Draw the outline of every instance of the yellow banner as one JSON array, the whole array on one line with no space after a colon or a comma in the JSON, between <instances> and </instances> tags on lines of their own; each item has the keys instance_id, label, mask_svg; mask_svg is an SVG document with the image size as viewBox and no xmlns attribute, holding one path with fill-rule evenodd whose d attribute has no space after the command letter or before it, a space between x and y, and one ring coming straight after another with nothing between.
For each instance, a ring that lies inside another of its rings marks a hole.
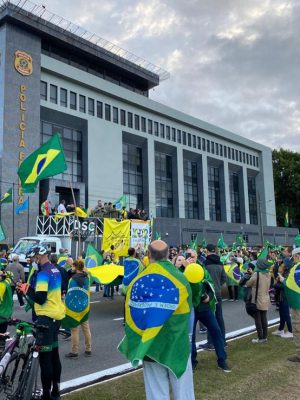
<instances>
[{"instance_id":1,"label":"yellow banner","mask_svg":"<svg viewBox=\"0 0 300 400\"><path fill-rule=\"evenodd\" d=\"M115 249L115 253L119 256L128 256L128 249L130 246L130 220L118 221L114 219L104 218L104 228L103 235L102 250L107 251L111 251L111 245L114 245Z\"/></svg>"}]
</instances>

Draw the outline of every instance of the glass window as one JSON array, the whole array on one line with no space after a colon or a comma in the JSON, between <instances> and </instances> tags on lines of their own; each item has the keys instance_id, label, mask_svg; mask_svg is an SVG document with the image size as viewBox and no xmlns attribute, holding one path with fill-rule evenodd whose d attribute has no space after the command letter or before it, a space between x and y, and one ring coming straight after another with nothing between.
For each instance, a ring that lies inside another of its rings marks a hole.
<instances>
[{"instance_id":1,"label":"glass window","mask_svg":"<svg viewBox=\"0 0 300 400\"><path fill-rule=\"evenodd\" d=\"M178 129L177 132L177 142L180 143L181 143L181 130Z\"/></svg>"},{"instance_id":2,"label":"glass window","mask_svg":"<svg viewBox=\"0 0 300 400\"><path fill-rule=\"evenodd\" d=\"M86 97L82 95L79 95L79 111L83 113L87 112L86 111Z\"/></svg>"},{"instance_id":3,"label":"glass window","mask_svg":"<svg viewBox=\"0 0 300 400\"><path fill-rule=\"evenodd\" d=\"M172 139L170 137L170 126L166 126L166 139L168 140Z\"/></svg>"},{"instance_id":4,"label":"glass window","mask_svg":"<svg viewBox=\"0 0 300 400\"><path fill-rule=\"evenodd\" d=\"M117 107L113 107L113 121L114 123L118 123L119 121L119 111Z\"/></svg>"},{"instance_id":5,"label":"glass window","mask_svg":"<svg viewBox=\"0 0 300 400\"><path fill-rule=\"evenodd\" d=\"M172 156L159 152L155 152L155 176L156 198L156 213L157 217L166 217L173 218L173 194L172 163Z\"/></svg>"},{"instance_id":6,"label":"glass window","mask_svg":"<svg viewBox=\"0 0 300 400\"><path fill-rule=\"evenodd\" d=\"M159 126L158 122L155 121L154 124L154 134L155 136L159 136Z\"/></svg>"},{"instance_id":7,"label":"glass window","mask_svg":"<svg viewBox=\"0 0 300 400\"><path fill-rule=\"evenodd\" d=\"M249 156L250 155L246 154L246 163L249 164Z\"/></svg>"},{"instance_id":8,"label":"glass window","mask_svg":"<svg viewBox=\"0 0 300 400\"><path fill-rule=\"evenodd\" d=\"M224 157L227 158L227 148L224 144Z\"/></svg>"},{"instance_id":9,"label":"glass window","mask_svg":"<svg viewBox=\"0 0 300 400\"><path fill-rule=\"evenodd\" d=\"M193 135L193 147L196 148L196 137L197 136Z\"/></svg>"},{"instance_id":10,"label":"glass window","mask_svg":"<svg viewBox=\"0 0 300 400\"><path fill-rule=\"evenodd\" d=\"M182 132L183 138L183 142L182 140L184 146L185 145L187 144L187 135L185 131Z\"/></svg>"},{"instance_id":11,"label":"glass window","mask_svg":"<svg viewBox=\"0 0 300 400\"><path fill-rule=\"evenodd\" d=\"M160 136L161 138L165 138L165 125L164 124L160 124Z\"/></svg>"},{"instance_id":12,"label":"glass window","mask_svg":"<svg viewBox=\"0 0 300 400\"><path fill-rule=\"evenodd\" d=\"M176 129L174 128L172 128L172 141L175 142L176 142Z\"/></svg>"},{"instance_id":13,"label":"glass window","mask_svg":"<svg viewBox=\"0 0 300 400\"><path fill-rule=\"evenodd\" d=\"M243 153L243 163L247 162L246 161L246 156L244 151Z\"/></svg>"},{"instance_id":14,"label":"glass window","mask_svg":"<svg viewBox=\"0 0 300 400\"><path fill-rule=\"evenodd\" d=\"M105 120L110 121L111 121L111 106L109 104L105 104Z\"/></svg>"},{"instance_id":15,"label":"glass window","mask_svg":"<svg viewBox=\"0 0 300 400\"><path fill-rule=\"evenodd\" d=\"M216 155L219 155L219 144L217 143L215 143L215 151Z\"/></svg>"},{"instance_id":16,"label":"glass window","mask_svg":"<svg viewBox=\"0 0 300 400\"><path fill-rule=\"evenodd\" d=\"M41 81L40 84L40 99L43 100L47 101L47 82L43 81Z\"/></svg>"},{"instance_id":17,"label":"glass window","mask_svg":"<svg viewBox=\"0 0 300 400\"><path fill-rule=\"evenodd\" d=\"M148 134L151 134L152 136L153 132L153 121L149 119L148 120Z\"/></svg>"},{"instance_id":18,"label":"glass window","mask_svg":"<svg viewBox=\"0 0 300 400\"><path fill-rule=\"evenodd\" d=\"M238 173L231 171L230 171L229 177L230 181L230 192L231 212L231 222L234 223L241 223L240 202L239 181L239 177Z\"/></svg>"},{"instance_id":19,"label":"glass window","mask_svg":"<svg viewBox=\"0 0 300 400\"><path fill-rule=\"evenodd\" d=\"M235 152L233 148L231 150L231 156L232 160L235 160Z\"/></svg>"},{"instance_id":20,"label":"glass window","mask_svg":"<svg viewBox=\"0 0 300 400\"><path fill-rule=\"evenodd\" d=\"M239 161L242 162L242 153L243 152L239 151Z\"/></svg>"},{"instance_id":21,"label":"glass window","mask_svg":"<svg viewBox=\"0 0 300 400\"><path fill-rule=\"evenodd\" d=\"M208 165L208 180L209 202L209 208L210 220L215 221L221 221L221 208L220 185L220 181L219 168L211 166Z\"/></svg>"},{"instance_id":22,"label":"glass window","mask_svg":"<svg viewBox=\"0 0 300 400\"><path fill-rule=\"evenodd\" d=\"M146 119L145 117L141 117L141 128L142 132L146 132Z\"/></svg>"},{"instance_id":23,"label":"glass window","mask_svg":"<svg viewBox=\"0 0 300 400\"><path fill-rule=\"evenodd\" d=\"M185 159L184 162L184 188L185 210L185 218L195 219L199 219L198 195L198 187L197 166L197 162L193 162Z\"/></svg>"},{"instance_id":24,"label":"glass window","mask_svg":"<svg viewBox=\"0 0 300 400\"><path fill-rule=\"evenodd\" d=\"M130 112L128 112L127 115L127 123L129 128L133 128L133 114Z\"/></svg>"},{"instance_id":25,"label":"glass window","mask_svg":"<svg viewBox=\"0 0 300 400\"><path fill-rule=\"evenodd\" d=\"M45 143L54 133L59 133L61 140L62 145L64 152L68 165L68 171L71 175L72 182L83 182L82 171L82 135L81 131L74 130L74 129L57 124L53 124L42 120L41 125L41 143ZM62 179L68 182L70 179L68 174L64 173L59 175L59 179ZM66 183L66 186L69 186L69 183Z\"/></svg>"},{"instance_id":26,"label":"glass window","mask_svg":"<svg viewBox=\"0 0 300 400\"><path fill-rule=\"evenodd\" d=\"M238 161L239 159L239 155L238 150L235 150L235 160Z\"/></svg>"},{"instance_id":27,"label":"glass window","mask_svg":"<svg viewBox=\"0 0 300 400\"><path fill-rule=\"evenodd\" d=\"M103 118L103 103L99 101L97 101L97 117L99 118Z\"/></svg>"},{"instance_id":28,"label":"glass window","mask_svg":"<svg viewBox=\"0 0 300 400\"><path fill-rule=\"evenodd\" d=\"M122 126L126 126L126 111L121 109L120 112L121 124Z\"/></svg>"},{"instance_id":29,"label":"glass window","mask_svg":"<svg viewBox=\"0 0 300 400\"><path fill-rule=\"evenodd\" d=\"M206 141L203 137L202 139L202 150L205 151L206 151Z\"/></svg>"},{"instance_id":30,"label":"glass window","mask_svg":"<svg viewBox=\"0 0 300 400\"><path fill-rule=\"evenodd\" d=\"M249 155L249 164L252 165L252 155Z\"/></svg>"},{"instance_id":31,"label":"glass window","mask_svg":"<svg viewBox=\"0 0 300 400\"><path fill-rule=\"evenodd\" d=\"M219 146L220 152L220 156L223 157L223 145L220 144Z\"/></svg>"},{"instance_id":32,"label":"glass window","mask_svg":"<svg viewBox=\"0 0 300 400\"><path fill-rule=\"evenodd\" d=\"M210 152L210 141L208 140L206 140L207 150L207 152Z\"/></svg>"},{"instance_id":33,"label":"glass window","mask_svg":"<svg viewBox=\"0 0 300 400\"><path fill-rule=\"evenodd\" d=\"M134 118L134 126L135 130L140 130L140 119L139 115L136 115L135 113Z\"/></svg>"},{"instance_id":34,"label":"glass window","mask_svg":"<svg viewBox=\"0 0 300 400\"><path fill-rule=\"evenodd\" d=\"M94 99L90 98L88 98L88 114L92 116L96 115L95 114L95 103Z\"/></svg>"},{"instance_id":35,"label":"glass window","mask_svg":"<svg viewBox=\"0 0 300 400\"><path fill-rule=\"evenodd\" d=\"M57 93L58 95L57 87L56 85L50 84L50 102L53 103L57 104Z\"/></svg>"},{"instance_id":36,"label":"glass window","mask_svg":"<svg viewBox=\"0 0 300 400\"><path fill-rule=\"evenodd\" d=\"M132 144L123 143L123 193L127 195L128 203L128 208L140 209L144 209L143 200L143 180L142 157L142 148Z\"/></svg>"},{"instance_id":37,"label":"glass window","mask_svg":"<svg viewBox=\"0 0 300 400\"><path fill-rule=\"evenodd\" d=\"M191 135L189 132L187 136L188 138L188 146L192 147L191 146L192 144L191 143Z\"/></svg>"},{"instance_id":38,"label":"glass window","mask_svg":"<svg viewBox=\"0 0 300 400\"><path fill-rule=\"evenodd\" d=\"M200 151L201 149L201 138L199 137L197 137L197 146Z\"/></svg>"},{"instance_id":39,"label":"glass window","mask_svg":"<svg viewBox=\"0 0 300 400\"><path fill-rule=\"evenodd\" d=\"M63 88L60 88L60 105L63 107L67 107L67 90Z\"/></svg>"},{"instance_id":40,"label":"glass window","mask_svg":"<svg viewBox=\"0 0 300 400\"><path fill-rule=\"evenodd\" d=\"M215 145L214 147L215 144L212 140L211 142L211 153L214 154L215 152Z\"/></svg>"}]
</instances>

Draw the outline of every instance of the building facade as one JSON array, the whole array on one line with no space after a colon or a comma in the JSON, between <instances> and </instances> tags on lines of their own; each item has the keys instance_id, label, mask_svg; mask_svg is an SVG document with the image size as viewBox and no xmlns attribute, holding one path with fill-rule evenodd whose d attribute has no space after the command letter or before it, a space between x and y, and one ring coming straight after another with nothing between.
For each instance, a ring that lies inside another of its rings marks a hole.
<instances>
[{"instance_id":1,"label":"building facade","mask_svg":"<svg viewBox=\"0 0 300 400\"><path fill-rule=\"evenodd\" d=\"M197 119L149 99L149 90L158 84L166 75L163 71L143 67L77 35L75 31L50 21L56 18L45 17L43 12L18 7L12 2L6 2L0 10L0 111L1 193L6 192L13 182L15 206L27 197L21 193L16 171L20 162L55 133L60 134L68 166L68 172L40 183L38 192L30 196L30 234L34 233L34 221L39 212L39 206L48 196L55 205L63 198L71 202L70 180L73 185L77 203L93 208L99 199L112 202L124 194L128 196L130 207L144 209L155 218L155 228L173 244L188 242L195 233L212 240L222 231L230 239L238 233L248 236L249 243L259 243L263 228L264 237L282 243L282 236L294 237L294 232L275 231L276 223L271 149L267 147ZM8 234L8 239L12 242L12 208L3 204L1 208L1 219ZM15 219L15 239L27 233L27 215L17 215Z\"/></svg>"}]
</instances>

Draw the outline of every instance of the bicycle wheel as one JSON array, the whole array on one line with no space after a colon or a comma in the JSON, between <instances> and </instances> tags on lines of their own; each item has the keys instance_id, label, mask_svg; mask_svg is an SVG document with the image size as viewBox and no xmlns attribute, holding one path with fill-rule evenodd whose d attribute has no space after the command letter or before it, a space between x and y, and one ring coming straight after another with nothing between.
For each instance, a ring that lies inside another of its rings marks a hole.
<instances>
[{"instance_id":1,"label":"bicycle wheel","mask_svg":"<svg viewBox=\"0 0 300 400\"><path fill-rule=\"evenodd\" d=\"M31 400L32 398L32 394L36 391L37 387L37 381L39 364L38 359L38 354L37 352L33 352L29 357L24 374L22 377L22 384L21 391L19 392L21 395L20 400Z\"/></svg>"},{"instance_id":2,"label":"bicycle wheel","mask_svg":"<svg viewBox=\"0 0 300 400\"><path fill-rule=\"evenodd\" d=\"M14 399L14 394L17 388L22 377L25 361L25 355L23 354L13 353L11 358L0 380L0 393L5 393L8 399ZM1 398L2 400L2 395Z\"/></svg>"}]
</instances>

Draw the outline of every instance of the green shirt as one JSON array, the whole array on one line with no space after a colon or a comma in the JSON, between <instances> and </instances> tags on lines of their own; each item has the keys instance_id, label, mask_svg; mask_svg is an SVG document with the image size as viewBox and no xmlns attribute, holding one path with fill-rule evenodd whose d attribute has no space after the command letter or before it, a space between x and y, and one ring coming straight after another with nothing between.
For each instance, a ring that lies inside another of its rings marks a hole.
<instances>
[{"instance_id":1,"label":"green shirt","mask_svg":"<svg viewBox=\"0 0 300 400\"><path fill-rule=\"evenodd\" d=\"M13 309L13 300L10 282L8 279L4 279L6 280L0 282L0 317L4 319L8 319L11 318ZM0 319L0 323L5 322Z\"/></svg>"}]
</instances>

